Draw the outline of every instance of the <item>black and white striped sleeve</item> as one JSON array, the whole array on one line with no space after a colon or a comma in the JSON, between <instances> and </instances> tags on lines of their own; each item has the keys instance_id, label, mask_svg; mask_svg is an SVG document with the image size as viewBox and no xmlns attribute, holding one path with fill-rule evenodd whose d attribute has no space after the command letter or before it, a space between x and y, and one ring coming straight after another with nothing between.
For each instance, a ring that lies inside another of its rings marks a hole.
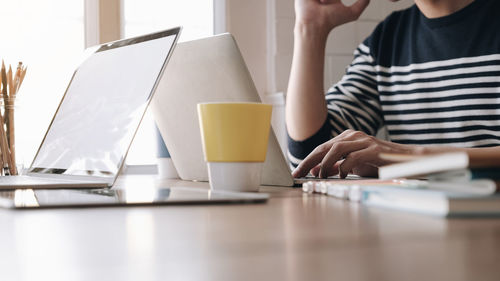
<instances>
[{"instance_id":1,"label":"black and white striped sleeve","mask_svg":"<svg viewBox=\"0 0 500 281\"><path fill-rule=\"evenodd\" d=\"M354 59L350 65L346 68L346 73L340 81L329 89L325 96L327 104L328 114L326 122L318 132L310 138L300 142L294 140L289 137L288 148L288 157L292 166L296 166L318 145L341 133L347 129L359 130L371 135L375 135L383 123L383 119L379 99L374 61L368 46L361 43L354 53Z\"/></svg>"},{"instance_id":2,"label":"black and white striped sleeve","mask_svg":"<svg viewBox=\"0 0 500 281\"><path fill-rule=\"evenodd\" d=\"M370 54L369 48L362 43L356 50L354 54L354 59L347 69L346 73L340 81L329 89L325 97L327 102L328 112L328 121L331 126L333 136L339 134L347 129L351 129L361 131L371 135L375 135L383 122L382 112L380 106L380 101L378 92L376 75L373 58Z\"/></svg>"}]
</instances>

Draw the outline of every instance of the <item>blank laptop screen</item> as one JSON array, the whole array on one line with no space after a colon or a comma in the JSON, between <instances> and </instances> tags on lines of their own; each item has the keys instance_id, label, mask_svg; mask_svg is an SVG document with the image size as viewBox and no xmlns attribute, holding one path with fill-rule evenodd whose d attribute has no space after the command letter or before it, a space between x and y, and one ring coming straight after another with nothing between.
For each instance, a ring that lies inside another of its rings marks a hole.
<instances>
[{"instance_id":1,"label":"blank laptop screen","mask_svg":"<svg viewBox=\"0 0 500 281\"><path fill-rule=\"evenodd\" d=\"M102 46L79 66L75 72L57 112L30 168L31 172L59 174L110 176L116 175L122 163L141 120L162 70L175 41L177 33L164 34L156 33L148 36L119 41Z\"/></svg>"}]
</instances>

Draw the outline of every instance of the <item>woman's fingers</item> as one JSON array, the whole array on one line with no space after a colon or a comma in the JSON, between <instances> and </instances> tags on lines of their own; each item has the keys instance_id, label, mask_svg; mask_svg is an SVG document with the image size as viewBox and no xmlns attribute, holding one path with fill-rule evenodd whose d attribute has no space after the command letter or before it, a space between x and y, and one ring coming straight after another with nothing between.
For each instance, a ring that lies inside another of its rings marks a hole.
<instances>
[{"instance_id":1,"label":"woman's fingers","mask_svg":"<svg viewBox=\"0 0 500 281\"><path fill-rule=\"evenodd\" d=\"M354 141L344 141L336 142L332 144L329 151L323 158L320 165L321 166L319 174L319 178L325 178L329 176L329 172L334 164L346 157L351 153L357 151L361 150L365 148L370 144L363 140L356 140Z\"/></svg>"},{"instance_id":2,"label":"woman's fingers","mask_svg":"<svg viewBox=\"0 0 500 281\"><path fill-rule=\"evenodd\" d=\"M312 176L317 177L318 177L320 169L320 165L317 165L311 169L310 172Z\"/></svg>"},{"instance_id":3,"label":"woman's fingers","mask_svg":"<svg viewBox=\"0 0 500 281\"><path fill-rule=\"evenodd\" d=\"M292 173L293 177L297 178L306 176L309 172L312 169L321 162L324 157L329 150L328 142L317 147L303 160L301 162L297 167Z\"/></svg>"},{"instance_id":4,"label":"woman's fingers","mask_svg":"<svg viewBox=\"0 0 500 281\"><path fill-rule=\"evenodd\" d=\"M304 159L293 173L293 177L305 177L310 171L313 176L324 178L334 175L338 173L341 178L345 178L349 172L361 173L365 176L376 176L377 172L377 167L383 164L379 158L380 152L387 151L399 151L403 149L396 144L379 140L374 137L358 131L346 130L341 134L327 142L319 146Z\"/></svg>"}]
</instances>

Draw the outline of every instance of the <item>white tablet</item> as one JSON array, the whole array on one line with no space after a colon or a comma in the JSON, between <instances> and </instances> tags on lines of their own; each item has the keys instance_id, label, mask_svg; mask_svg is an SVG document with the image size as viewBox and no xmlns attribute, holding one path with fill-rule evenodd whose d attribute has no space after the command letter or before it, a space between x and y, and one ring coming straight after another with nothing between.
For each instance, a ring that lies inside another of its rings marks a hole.
<instances>
[{"instance_id":1,"label":"white tablet","mask_svg":"<svg viewBox=\"0 0 500 281\"><path fill-rule=\"evenodd\" d=\"M0 207L4 208L17 209L58 208L64 207L68 208L87 207L137 206L160 205L181 205L204 204L226 204L263 203L267 202L269 195L265 193L252 193L221 191L215 191L207 189L186 187L170 187L172 188L130 189L62 189L44 190L22 189L11 191L4 191L0 192Z\"/></svg>"}]
</instances>

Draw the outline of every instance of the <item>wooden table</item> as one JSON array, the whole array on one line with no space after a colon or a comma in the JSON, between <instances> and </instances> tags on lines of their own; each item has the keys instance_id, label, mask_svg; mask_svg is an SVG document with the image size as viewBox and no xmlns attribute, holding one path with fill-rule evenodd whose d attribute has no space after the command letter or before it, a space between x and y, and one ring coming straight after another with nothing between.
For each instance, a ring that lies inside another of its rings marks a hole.
<instances>
[{"instance_id":1,"label":"wooden table","mask_svg":"<svg viewBox=\"0 0 500 281\"><path fill-rule=\"evenodd\" d=\"M14 211L0 209L0 280L419 280L500 280L500 219L444 219L371 208L321 195L303 194L301 190L281 187L262 187L261 191L271 193L271 199L265 204L241 205L179 206L120 208L55 209ZM137 176L121 179L117 185L121 188L151 184L151 177ZM208 187L206 183L163 181L162 186L178 185Z\"/></svg>"}]
</instances>

